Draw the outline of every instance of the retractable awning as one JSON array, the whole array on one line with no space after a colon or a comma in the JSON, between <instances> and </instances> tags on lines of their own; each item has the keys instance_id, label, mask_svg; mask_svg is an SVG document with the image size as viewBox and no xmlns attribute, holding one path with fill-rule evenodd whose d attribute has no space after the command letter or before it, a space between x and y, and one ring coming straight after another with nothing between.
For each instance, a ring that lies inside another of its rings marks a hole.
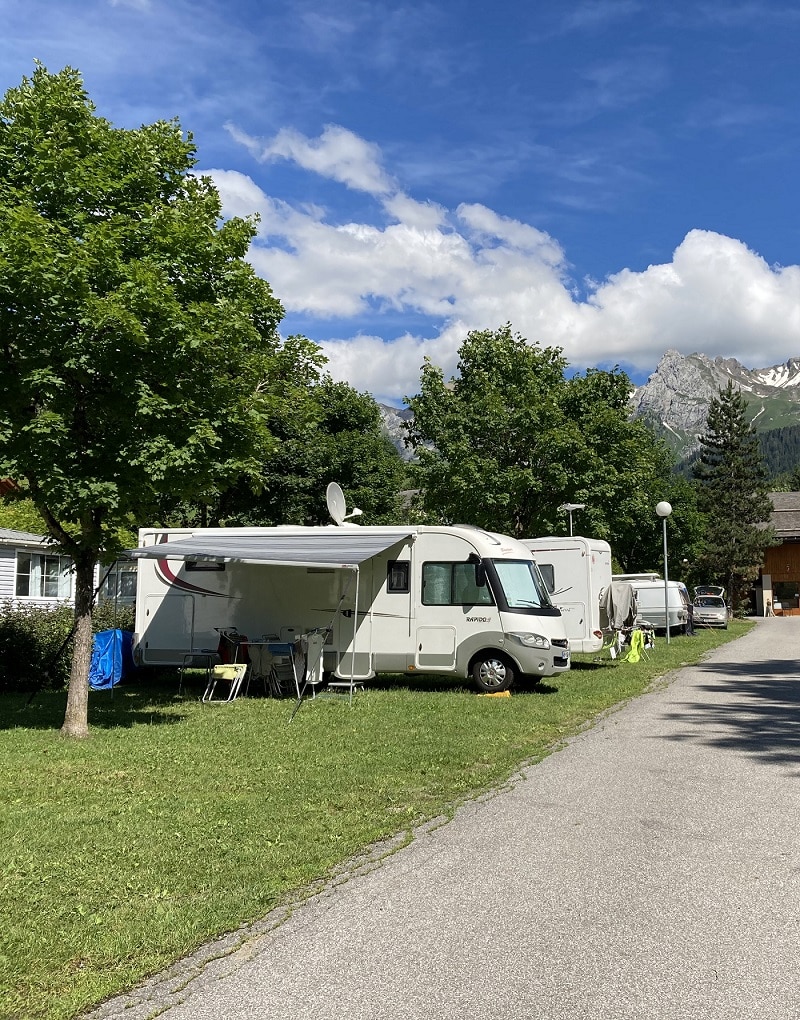
<instances>
[{"instance_id":1,"label":"retractable awning","mask_svg":"<svg viewBox=\"0 0 800 1020\"><path fill-rule=\"evenodd\" d=\"M356 566L408 538L411 532L374 533L347 529L328 529L322 534L273 534L254 536L195 536L125 551L132 559L177 559L221 562L230 561L313 567L339 567Z\"/></svg>"}]
</instances>

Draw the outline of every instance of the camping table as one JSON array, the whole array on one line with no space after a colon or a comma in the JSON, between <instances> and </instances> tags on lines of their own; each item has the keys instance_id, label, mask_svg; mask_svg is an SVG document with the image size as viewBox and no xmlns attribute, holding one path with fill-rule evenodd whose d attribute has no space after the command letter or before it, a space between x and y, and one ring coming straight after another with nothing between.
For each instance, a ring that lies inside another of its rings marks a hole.
<instances>
[{"instance_id":1,"label":"camping table","mask_svg":"<svg viewBox=\"0 0 800 1020\"><path fill-rule=\"evenodd\" d=\"M258 673L264 680L265 686L269 678L270 689L274 695L276 688L282 694L288 693L282 690L281 682L289 681L293 682L297 697L300 698L300 680L295 659L295 646L299 640L292 642L265 638L261 640L246 640L247 649L257 649L266 648L270 655L269 668L268 674L263 672L264 662L259 663L261 668ZM234 656L234 662L238 653L238 644ZM251 673L252 671L252 657L251 659Z\"/></svg>"}]
</instances>

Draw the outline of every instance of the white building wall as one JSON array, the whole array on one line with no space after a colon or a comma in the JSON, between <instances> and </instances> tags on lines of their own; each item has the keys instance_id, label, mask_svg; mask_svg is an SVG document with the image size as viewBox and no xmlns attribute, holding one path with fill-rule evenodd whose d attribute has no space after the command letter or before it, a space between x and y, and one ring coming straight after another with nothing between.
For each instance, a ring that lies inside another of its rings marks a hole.
<instances>
[{"instance_id":1,"label":"white building wall","mask_svg":"<svg viewBox=\"0 0 800 1020\"><path fill-rule=\"evenodd\" d=\"M74 606L74 578L73 576L69 598L16 597L17 563L17 552L23 552L42 555L57 555L52 545L41 541L40 537L27 533L0 528L0 608L9 602L16 606L38 606L51 607L66 603ZM107 568L99 565L95 567L93 584L96 589L105 575ZM120 605L133 604L135 596L119 599ZM131 564L126 564L124 568L131 570ZM103 601L98 593L97 601Z\"/></svg>"},{"instance_id":2,"label":"white building wall","mask_svg":"<svg viewBox=\"0 0 800 1020\"><path fill-rule=\"evenodd\" d=\"M16 549L5 547L0 547L0 604L9 599L13 599L15 590L15 575Z\"/></svg>"}]
</instances>

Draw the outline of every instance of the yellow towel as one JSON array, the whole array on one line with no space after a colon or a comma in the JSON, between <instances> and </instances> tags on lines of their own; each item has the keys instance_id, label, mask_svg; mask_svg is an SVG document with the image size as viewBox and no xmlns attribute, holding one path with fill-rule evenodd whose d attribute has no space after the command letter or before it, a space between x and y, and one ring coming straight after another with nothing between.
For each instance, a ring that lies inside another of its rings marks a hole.
<instances>
[{"instance_id":1,"label":"yellow towel","mask_svg":"<svg viewBox=\"0 0 800 1020\"><path fill-rule=\"evenodd\" d=\"M641 630L636 629L631 633L630 644L629 652L620 660L631 663L638 662L642 655L644 647L644 635Z\"/></svg>"}]
</instances>

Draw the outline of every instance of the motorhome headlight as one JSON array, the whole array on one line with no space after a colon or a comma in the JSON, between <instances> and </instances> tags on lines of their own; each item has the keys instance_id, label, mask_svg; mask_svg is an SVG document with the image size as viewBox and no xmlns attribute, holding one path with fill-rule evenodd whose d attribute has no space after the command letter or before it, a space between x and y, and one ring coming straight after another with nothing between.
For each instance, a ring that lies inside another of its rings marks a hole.
<instances>
[{"instance_id":1,"label":"motorhome headlight","mask_svg":"<svg viewBox=\"0 0 800 1020\"><path fill-rule=\"evenodd\" d=\"M536 633L518 632L511 632L506 636L517 641L524 646L542 649L550 649L550 641L544 636Z\"/></svg>"}]
</instances>

